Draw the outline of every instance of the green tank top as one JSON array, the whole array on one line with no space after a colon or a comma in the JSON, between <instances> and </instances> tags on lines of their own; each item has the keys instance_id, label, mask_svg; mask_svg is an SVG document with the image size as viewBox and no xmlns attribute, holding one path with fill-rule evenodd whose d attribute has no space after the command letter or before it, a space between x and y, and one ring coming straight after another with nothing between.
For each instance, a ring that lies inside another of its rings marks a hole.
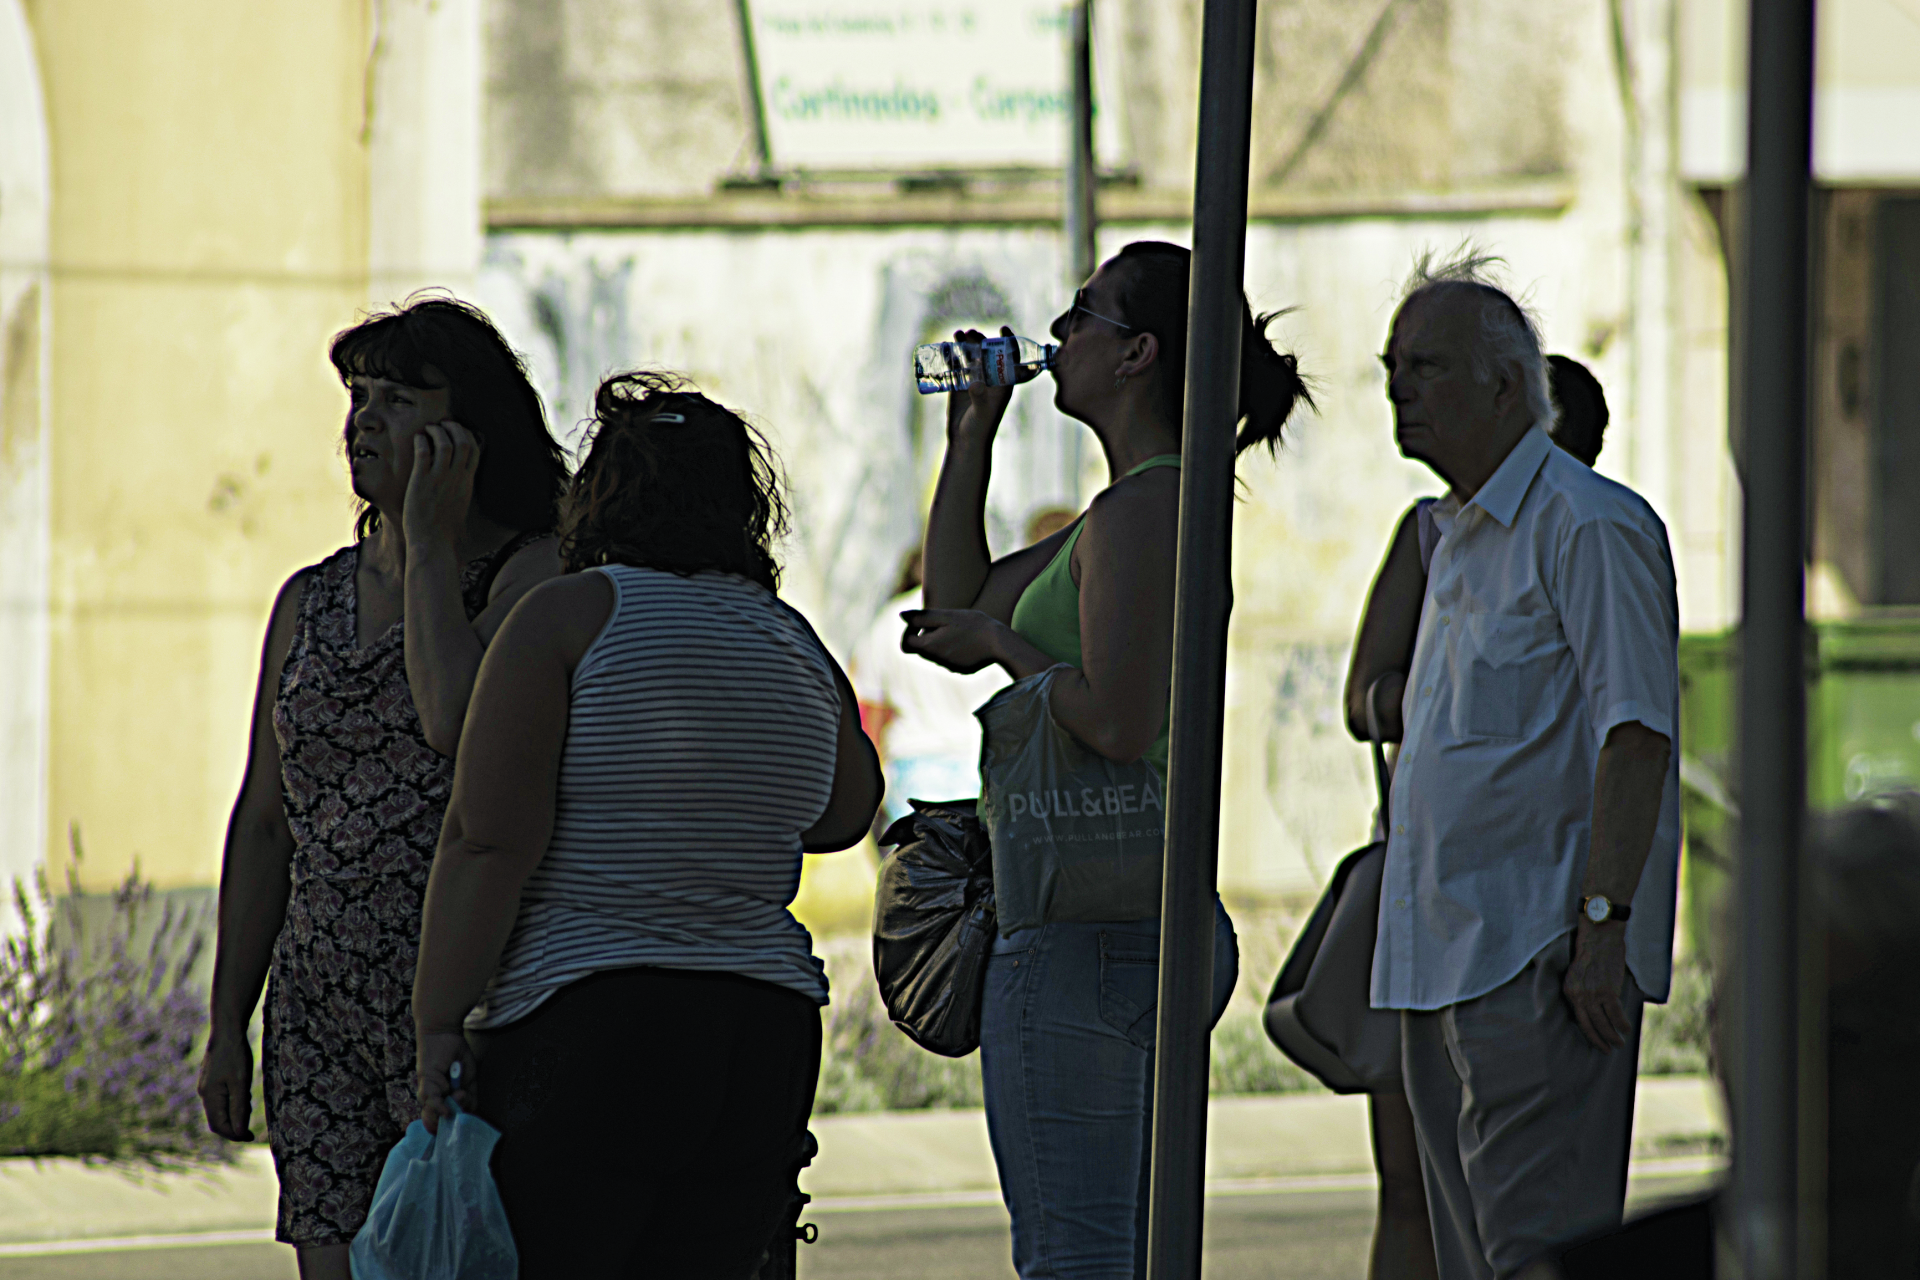
<instances>
[{"instance_id":1,"label":"green tank top","mask_svg":"<svg viewBox=\"0 0 1920 1280\"><path fill-rule=\"evenodd\" d=\"M1011 629L1057 662L1080 668L1082 661L1079 609L1079 587L1072 579L1071 556L1084 527L1084 514L1056 555L1022 593L1011 615ZM1164 777L1167 763L1168 731L1164 728L1142 757L1154 763ZM1180 453L1154 456L1125 473L1124 479L1158 467L1180 467Z\"/></svg>"}]
</instances>

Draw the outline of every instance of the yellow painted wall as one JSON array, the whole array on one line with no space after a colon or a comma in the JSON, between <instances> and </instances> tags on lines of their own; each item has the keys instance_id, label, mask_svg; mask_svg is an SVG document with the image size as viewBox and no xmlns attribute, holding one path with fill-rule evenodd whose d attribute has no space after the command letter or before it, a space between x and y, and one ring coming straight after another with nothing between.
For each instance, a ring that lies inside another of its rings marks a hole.
<instances>
[{"instance_id":1,"label":"yellow painted wall","mask_svg":"<svg viewBox=\"0 0 1920 1280\"><path fill-rule=\"evenodd\" d=\"M367 293L369 198L363 122L370 33L367 0L264 4L254 0L33 0L28 4L45 90L52 156L52 627L49 864L63 865L70 823L85 839L84 884L98 889L121 877L132 858L162 887L215 882L223 827L241 774L262 627L277 584L348 538L351 508L335 442L346 402L323 356L327 337L353 320Z\"/></svg>"}]
</instances>

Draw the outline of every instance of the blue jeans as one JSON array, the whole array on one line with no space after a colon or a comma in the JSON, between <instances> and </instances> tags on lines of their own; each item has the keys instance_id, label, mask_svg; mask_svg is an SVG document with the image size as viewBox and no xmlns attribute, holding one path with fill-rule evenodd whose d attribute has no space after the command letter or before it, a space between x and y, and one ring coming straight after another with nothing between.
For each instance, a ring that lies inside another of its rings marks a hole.
<instances>
[{"instance_id":1,"label":"blue jeans","mask_svg":"<svg viewBox=\"0 0 1920 1280\"><path fill-rule=\"evenodd\" d=\"M1146 1223L1158 982L1158 919L1121 923L1051 923L996 940L987 966L981 1040L983 1082L990 1137L1012 1226L1014 1265L1022 1280L1127 1280L1145 1275ZM1237 938L1225 910L1217 902L1211 1027L1224 1011L1238 973Z\"/></svg>"}]
</instances>

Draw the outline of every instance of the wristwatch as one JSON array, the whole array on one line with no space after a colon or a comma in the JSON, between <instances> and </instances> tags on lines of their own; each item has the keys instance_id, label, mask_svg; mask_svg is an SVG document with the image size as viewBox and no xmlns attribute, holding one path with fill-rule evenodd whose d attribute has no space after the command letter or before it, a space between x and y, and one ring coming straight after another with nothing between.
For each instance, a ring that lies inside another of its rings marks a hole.
<instances>
[{"instance_id":1,"label":"wristwatch","mask_svg":"<svg viewBox=\"0 0 1920 1280\"><path fill-rule=\"evenodd\" d=\"M1614 903L1603 895L1596 894L1583 898L1581 905L1581 910L1588 920L1596 924L1612 921L1624 921L1629 918L1631 909L1629 905Z\"/></svg>"}]
</instances>

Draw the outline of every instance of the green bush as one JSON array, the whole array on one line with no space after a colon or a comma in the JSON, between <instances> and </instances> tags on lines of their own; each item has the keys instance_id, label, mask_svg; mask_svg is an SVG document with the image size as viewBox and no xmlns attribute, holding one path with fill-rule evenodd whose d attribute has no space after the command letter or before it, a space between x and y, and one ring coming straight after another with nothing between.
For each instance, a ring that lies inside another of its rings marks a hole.
<instances>
[{"instance_id":1,"label":"green bush","mask_svg":"<svg viewBox=\"0 0 1920 1280\"><path fill-rule=\"evenodd\" d=\"M1306 1092L1324 1092L1324 1086L1280 1052L1266 1036L1264 1025L1265 1002L1275 978L1299 928L1314 903L1307 898L1290 904L1240 905L1230 908L1239 948L1239 978L1232 997L1211 1038L1210 1091L1214 1096Z\"/></svg>"},{"instance_id":2,"label":"green bush","mask_svg":"<svg viewBox=\"0 0 1920 1280\"><path fill-rule=\"evenodd\" d=\"M1713 1069L1710 1034L1713 1011L1713 977L1705 960L1695 954L1676 959L1668 1003L1645 1005L1639 1072L1650 1075L1707 1073Z\"/></svg>"},{"instance_id":3,"label":"green bush","mask_svg":"<svg viewBox=\"0 0 1920 1280\"><path fill-rule=\"evenodd\" d=\"M1209 1091L1215 1096L1326 1091L1317 1080L1278 1051L1266 1035L1263 1022L1264 1005L1255 1006L1236 998L1228 1007L1212 1034Z\"/></svg>"},{"instance_id":4,"label":"green bush","mask_svg":"<svg viewBox=\"0 0 1920 1280\"><path fill-rule=\"evenodd\" d=\"M978 1053L954 1060L922 1050L890 1023L872 972L870 939L863 934L819 938L815 947L826 963L833 1000L823 1012L823 1059L814 1109L816 1115L883 1110L980 1107L983 1103ZM1284 1057L1267 1041L1261 1022L1265 990L1273 974L1249 974L1243 964L1242 982L1213 1036L1210 1088L1214 1094L1294 1092L1321 1089L1318 1083ZM1260 927L1274 923L1255 916Z\"/></svg>"},{"instance_id":5,"label":"green bush","mask_svg":"<svg viewBox=\"0 0 1920 1280\"><path fill-rule=\"evenodd\" d=\"M978 1053L956 1060L922 1050L890 1023L882 1003L872 969L870 938L863 934L818 939L817 950L826 964L833 997L823 1014L823 1058L814 1114L905 1109L978 1107L983 1105Z\"/></svg>"},{"instance_id":6,"label":"green bush","mask_svg":"<svg viewBox=\"0 0 1920 1280\"><path fill-rule=\"evenodd\" d=\"M979 1107L983 1103L978 1054L952 1060L921 1050L888 1021L872 972L870 939L863 934L820 938L817 942L832 984L832 1002L823 1013L823 1059L814 1114L906 1109ZM1209 1088L1214 1096L1324 1091L1319 1082L1280 1053L1266 1037L1262 1018L1267 992L1302 917L1296 907L1242 907L1233 911L1240 946L1241 972L1235 992L1212 1037ZM1666 1005L1646 1005L1640 1067L1644 1074L1689 1074L1710 1071L1708 1031L1712 1014L1712 977L1703 959L1688 956L1676 961L1671 998Z\"/></svg>"}]
</instances>

